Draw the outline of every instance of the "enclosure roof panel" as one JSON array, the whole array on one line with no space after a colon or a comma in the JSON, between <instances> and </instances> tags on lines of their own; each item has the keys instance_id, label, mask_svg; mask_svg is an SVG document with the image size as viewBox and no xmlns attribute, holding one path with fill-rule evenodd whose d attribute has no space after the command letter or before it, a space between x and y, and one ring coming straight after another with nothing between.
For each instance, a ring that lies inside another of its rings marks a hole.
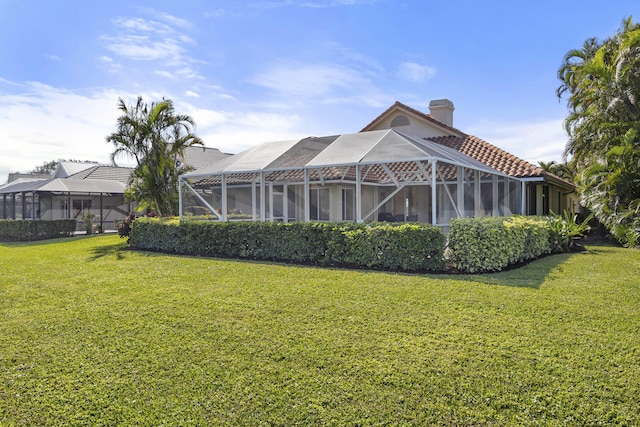
<instances>
[{"instance_id":1,"label":"enclosure roof panel","mask_svg":"<svg viewBox=\"0 0 640 427\"><path fill-rule=\"evenodd\" d=\"M184 175L186 177L198 177L213 174L221 174L227 172L235 172L258 171L265 169L301 140L286 140L261 144L216 162L210 165Z\"/></svg>"},{"instance_id":2,"label":"enclosure roof panel","mask_svg":"<svg viewBox=\"0 0 640 427\"><path fill-rule=\"evenodd\" d=\"M405 134L395 129L380 130L330 136L318 138L311 137L298 140L267 143L254 147L209 166L184 175L185 178L202 178L214 175L264 171L326 167L346 165L407 162L434 160L475 169L495 174L501 174L484 164L453 149L434 142Z\"/></svg>"},{"instance_id":3,"label":"enclosure roof panel","mask_svg":"<svg viewBox=\"0 0 640 427\"><path fill-rule=\"evenodd\" d=\"M341 135L330 145L307 164L307 166L314 166L359 163L364 157L390 130L382 130L380 131L375 131Z\"/></svg>"},{"instance_id":4,"label":"enclosure roof panel","mask_svg":"<svg viewBox=\"0 0 640 427\"><path fill-rule=\"evenodd\" d=\"M56 178L52 179L31 181L15 181L6 186L0 187L0 194L5 194L35 192L92 193L123 193L125 188L125 183L118 181L99 179L83 179L61 178Z\"/></svg>"},{"instance_id":5,"label":"enclosure roof panel","mask_svg":"<svg viewBox=\"0 0 640 427\"><path fill-rule=\"evenodd\" d=\"M125 184L118 181L95 179L54 179L40 187L37 191L58 192L87 193L123 193L125 188Z\"/></svg>"}]
</instances>

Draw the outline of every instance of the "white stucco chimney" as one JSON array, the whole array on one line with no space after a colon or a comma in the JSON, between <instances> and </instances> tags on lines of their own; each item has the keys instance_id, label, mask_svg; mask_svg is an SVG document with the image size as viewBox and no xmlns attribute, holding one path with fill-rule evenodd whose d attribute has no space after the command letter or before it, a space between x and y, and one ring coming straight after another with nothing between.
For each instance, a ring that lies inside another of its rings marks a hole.
<instances>
[{"instance_id":1,"label":"white stucco chimney","mask_svg":"<svg viewBox=\"0 0 640 427\"><path fill-rule=\"evenodd\" d=\"M445 99L431 100L429 106L430 112L430 116L435 119L449 126L453 126L453 116L454 106L451 100Z\"/></svg>"}]
</instances>

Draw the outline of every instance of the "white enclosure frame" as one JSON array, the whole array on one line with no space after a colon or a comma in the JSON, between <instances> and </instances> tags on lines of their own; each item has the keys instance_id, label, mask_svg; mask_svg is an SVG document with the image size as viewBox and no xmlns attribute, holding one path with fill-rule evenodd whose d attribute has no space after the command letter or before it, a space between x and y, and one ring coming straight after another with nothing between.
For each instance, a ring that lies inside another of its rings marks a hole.
<instances>
[{"instance_id":1,"label":"white enclosure frame","mask_svg":"<svg viewBox=\"0 0 640 427\"><path fill-rule=\"evenodd\" d=\"M350 216L357 222L382 220L424 222L447 228L451 218L489 216L504 216L523 212L523 181L500 173L473 159L445 146L404 134L394 129L369 132L264 144L183 176L179 179L180 219L191 218L220 220L287 221L351 221ZM345 214L350 205L354 211ZM348 200L350 193L355 200Z\"/></svg>"}]
</instances>

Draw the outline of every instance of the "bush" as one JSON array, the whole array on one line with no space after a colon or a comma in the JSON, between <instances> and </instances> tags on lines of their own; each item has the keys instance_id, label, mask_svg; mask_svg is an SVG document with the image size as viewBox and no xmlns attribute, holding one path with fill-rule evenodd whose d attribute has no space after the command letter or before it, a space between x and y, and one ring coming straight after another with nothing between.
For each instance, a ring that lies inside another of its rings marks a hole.
<instances>
[{"instance_id":1,"label":"bush","mask_svg":"<svg viewBox=\"0 0 640 427\"><path fill-rule=\"evenodd\" d=\"M46 220L10 220L2 219L0 222L0 239L14 241L31 241L48 239L69 236L73 234L76 228L76 219Z\"/></svg>"},{"instance_id":2,"label":"bush","mask_svg":"<svg viewBox=\"0 0 640 427\"><path fill-rule=\"evenodd\" d=\"M329 266L341 266L408 271L441 270L444 265L443 257L444 237L439 228L427 224L373 225L346 223L316 223L228 222L185 221L181 223L176 219L145 219L133 221L130 239L131 246L141 249L192 255L292 262Z\"/></svg>"},{"instance_id":3,"label":"bush","mask_svg":"<svg viewBox=\"0 0 640 427\"><path fill-rule=\"evenodd\" d=\"M549 228L549 223L542 218L536 217L510 216L512 217L492 217L455 219L451 221L447 247L445 253L446 257L452 268L464 272L474 273L479 272L498 271L510 265L536 258L551 251Z\"/></svg>"},{"instance_id":4,"label":"bush","mask_svg":"<svg viewBox=\"0 0 640 427\"><path fill-rule=\"evenodd\" d=\"M592 213L579 223L577 219L577 214L568 212L565 210L562 216L554 213L548 218L549 224L552 250L556 252L568 252L575 249L578 240L584 236L590 229L589 222L594 216Z\"/></svg>"}]
</instances>

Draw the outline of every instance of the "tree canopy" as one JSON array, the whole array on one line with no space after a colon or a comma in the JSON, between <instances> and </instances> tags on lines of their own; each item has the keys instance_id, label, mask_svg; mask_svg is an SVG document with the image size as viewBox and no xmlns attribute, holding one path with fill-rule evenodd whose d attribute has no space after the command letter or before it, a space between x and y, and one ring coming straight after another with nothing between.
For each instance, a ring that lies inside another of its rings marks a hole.
<instances>
[{"instance_id":1,"label":"tree canopy","mask_svg":"<svg viewBox=\"0 0 640 427\"><path fill-rule=\"evenodd\" d=\"M618 32L612 37L602 41L592 38L587 39L581 48L568 51L557 73L561 83L557 90L558 98L566 97L569 113L564 123L569 139L565 151L578 171L577 182L583 204L623 243L632 246L640 246L640 27L629 18L624 20Z\"/></svg>"},{"instance_id":2,"label":"tree canopy","mask_svg":"<svg viewBox=\"0 0 640 427\"><path fill-rule=\"evenodd\" d=\"M120 98L118 104L119 109L123 114L117 119L117 130L107 137L107 142L113 144L115 149L111 155L111 160L115 165L117 158L124 156L136 160L136 166L131 184L126 193L128 199L137 201L141 207L153 210L160 215L174 215L178 209L178 176L187 170L180 166L179 158L183 158L186 147L203 144L202 140L195 135L195 121L187 115L176 114L172 100L164 100L147 105L140 96L135 104L129 106Z\"/></svg>"}]
</instances>

